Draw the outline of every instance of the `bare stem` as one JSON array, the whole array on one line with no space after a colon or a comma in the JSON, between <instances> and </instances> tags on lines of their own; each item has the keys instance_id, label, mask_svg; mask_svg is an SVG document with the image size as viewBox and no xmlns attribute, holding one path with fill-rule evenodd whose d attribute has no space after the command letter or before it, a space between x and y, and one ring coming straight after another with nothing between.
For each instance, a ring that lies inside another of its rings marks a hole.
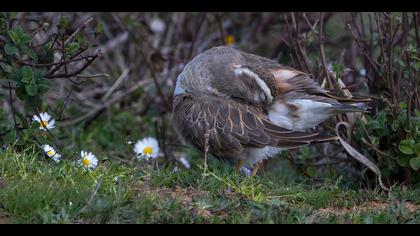
<instances>
[{"instance_id":1,"label":"bare stem","mask_svg":"<svg viewBox=\"0 0 420 236\"><path fill-rule=\"evenodd\" d=\"M325 75L327 79L329 86L330 90L331 89L333 88L333 84L328 70L326 60L324 47L325 39L323 33L323 13L320 13L320 19L319 17L320 27L319 35L320 45L320 50L322 63Z\"/></svg>"}]
</instances>

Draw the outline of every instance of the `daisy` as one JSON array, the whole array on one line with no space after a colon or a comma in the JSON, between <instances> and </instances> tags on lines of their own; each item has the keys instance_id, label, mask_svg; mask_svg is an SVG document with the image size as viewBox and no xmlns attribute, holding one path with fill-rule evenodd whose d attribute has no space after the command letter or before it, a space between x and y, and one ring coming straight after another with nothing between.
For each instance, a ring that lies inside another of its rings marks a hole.
<instances>
[{"instance_id":1,"label":"daisy","mask_svg":"<svg viewBox=\"0 0 420 236\"><path fill-rule=\"evenodd\" d=\"M34 115L32 121L35 121L39 123L40 125L39 129L42 131L46 131L47 129L49 130L55 128L55 120L50 118L52 117L47 113L40 113L40 115Z\"/></svg>"},{"instance_id":2,"label":"daisy","mask_svg":"<svg viewBox=\"0 0 420 236\"><path fill-rule=\"evenodd\" d=\"M144 159L151 159L149 158L155 159L158 157L159 151L159 147L158 142L155 138L149 137L143 138L145 139L140 140L136 143L134 147L134 151L137 155L139 158Z\"/></svg>"},{"instance_id":3,"label":"daisy","mask_svg":"<svg viewBox=\"0 0 420 236\"><path fill-rule=\"evenodd\" d=\"M56 150L49 145L45 144L47 145L43 145L42 148L46 155L51 158L57 163L59 163L61 159L61 155L56 152Z\"/></svg>"},{"instance_id":4,"label":"daisy","mask_svg":"<svg viewBox=\"0 0 420 236\"><path fill-rule=\"evenodd\" d=\"M96 156L90 152L82 151L81 152L81 158L78 162L79 165L88 169L97 167L98 161L98 160Z\"/></svg>"},{"instance_id":5,"label":"daisy","mask_svg":"<svg viewBox=\"0 0 420 236\"><path fill-rule=\"evenodd\" d=\"M186 158L185 156L181 156L179 160L184 166L185 167L188 169L192 168L191 167L191 166L189 162Z\"/></svg>"}]
</instances>

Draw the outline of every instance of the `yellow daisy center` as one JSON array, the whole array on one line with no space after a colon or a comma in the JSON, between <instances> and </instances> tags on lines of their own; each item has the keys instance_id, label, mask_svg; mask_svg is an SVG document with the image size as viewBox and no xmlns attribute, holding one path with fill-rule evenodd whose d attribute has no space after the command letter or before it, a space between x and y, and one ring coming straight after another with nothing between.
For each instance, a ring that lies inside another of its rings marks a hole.
<instances>
[{"instance_id":1,"label":"yellow daisy center","mask_svg":"<svg viewBox=\"0 0 420 236\"><path fill-rule=\"evenodd\" d=\"M55 152L52 150L48 151L47 154L48 156L52 156L55 155Z\"/></svg>"},{"instance_id":2,"label":"yellow daisy center","mask_svg":"<svg viewBox=\"0 0 420 236\"><path fill-rule=\"evenodd\" d=\"M231 45L234 44L235 40L234 36L232 35L227 35L225 40L227 45Z\"/></svg>"},{"instance_id":3,"label":"yellow daisy center","mask_svg":"<svg viewBox=\"0 0 420 236\"><path fill-rule=\"evenodd\" d=\"M43 119L40 123L41 127L46 128L48 125L48 121L44 120Z\"/></svg>"},{"instance_id":4,"label":"yellow daisy center","mask_svg":"<svg viewBox=\"0 0 420 236\"><path fill-rule=\"evenodd\" d=\"M146 146L143 150L143 154L150 155L153 153L153 148L150 146Z\"/></svg>"},{"instance_id":5,"label":"yellow daisy center","mask_svg":"<svg viewBox=\"0 0 420 236\"><path fill-rule=\"evenodd\" d=\"M90 164L90 160L86 158L83 158L82 163L84 166L88 166Z\"/></svg>"}]
</instances>

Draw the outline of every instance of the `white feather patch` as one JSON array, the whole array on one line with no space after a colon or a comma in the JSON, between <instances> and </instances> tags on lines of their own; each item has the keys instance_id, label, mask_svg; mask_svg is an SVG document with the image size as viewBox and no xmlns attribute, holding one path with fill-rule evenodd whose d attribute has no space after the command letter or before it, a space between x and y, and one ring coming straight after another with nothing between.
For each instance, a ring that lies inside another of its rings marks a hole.
<instances>
[{"instance_id":1,"label":"white feather patch","mask_svg":"<svg viewBox=\"0 0 420 236\"><path fill-rule=\"evenodd\" d=\"M271 71L273 75L276 79L286 80L293 77L297 75L298 73L294 71L285 69L279 69L277 70L273 70Z\"/></svg>"},{"instance_id":2,"label":"white feather patch","mask_svg":"<svg viewBox=\"0 0 420 236\"><path fill-rule=\"evenodd\" d=\"M328 103L320 102L307 99L299 99L295 100L289 100L288 103L294 105L298 108L297 112L299 116L295 117L290 114L291 112L287 106L282 101L277 101L273 104L269 110L268 115L269 119L274 123L284 128L299 131L303 131L309 129L318 125L327 119L331 116L330 109L332 105Z\"/></svg>"},{"instance_id":3,"label":"white feather patch","mask_svg":"<svg viewBox=\"0 0 420 236\"><path fill-rule=\"evenodd\" d=\"M267 85L257 74L245 67L242 67L238 65L235 65L234 68L234 72L236 76L240 76L240 75L244 74L252 78L254 78L259 87L263 90L266 96L269 103L271 103L273 99L273 97L269 88Z\"/></svg>"}]
</instances>

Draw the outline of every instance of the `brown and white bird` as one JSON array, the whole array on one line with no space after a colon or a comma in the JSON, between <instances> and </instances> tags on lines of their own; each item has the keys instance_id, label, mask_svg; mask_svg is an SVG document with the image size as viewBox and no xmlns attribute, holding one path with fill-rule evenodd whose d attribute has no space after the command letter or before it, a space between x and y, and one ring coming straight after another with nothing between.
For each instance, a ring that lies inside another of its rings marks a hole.
<instances>
[{"instance_id":1,"label":"brown and white bird","mask_svg":"<svg viewBox=\"0 0 420 236\"><path fill-rule=\"evenodd\" d=\"M364 106L347 104L342 102L355 102L355 100L344 98L338 98L322 88L305 73L286 66L281 65L270 59L237 50L229 46L219 46L208 50L200 54L187 64L178 76L174 93L173 112L173 124L182 134L186 140L203 151L207 146L210 153L218 157L231 159L240 161L245 167L250 168L264 159L276 155L280 150L295 148L314 142L320 142L336 140L336 136L327 136L316 133L309 133L304 131L316 126L333 115L345 112L356 112L364 110Z\"/></svg>"}]
</instances>

